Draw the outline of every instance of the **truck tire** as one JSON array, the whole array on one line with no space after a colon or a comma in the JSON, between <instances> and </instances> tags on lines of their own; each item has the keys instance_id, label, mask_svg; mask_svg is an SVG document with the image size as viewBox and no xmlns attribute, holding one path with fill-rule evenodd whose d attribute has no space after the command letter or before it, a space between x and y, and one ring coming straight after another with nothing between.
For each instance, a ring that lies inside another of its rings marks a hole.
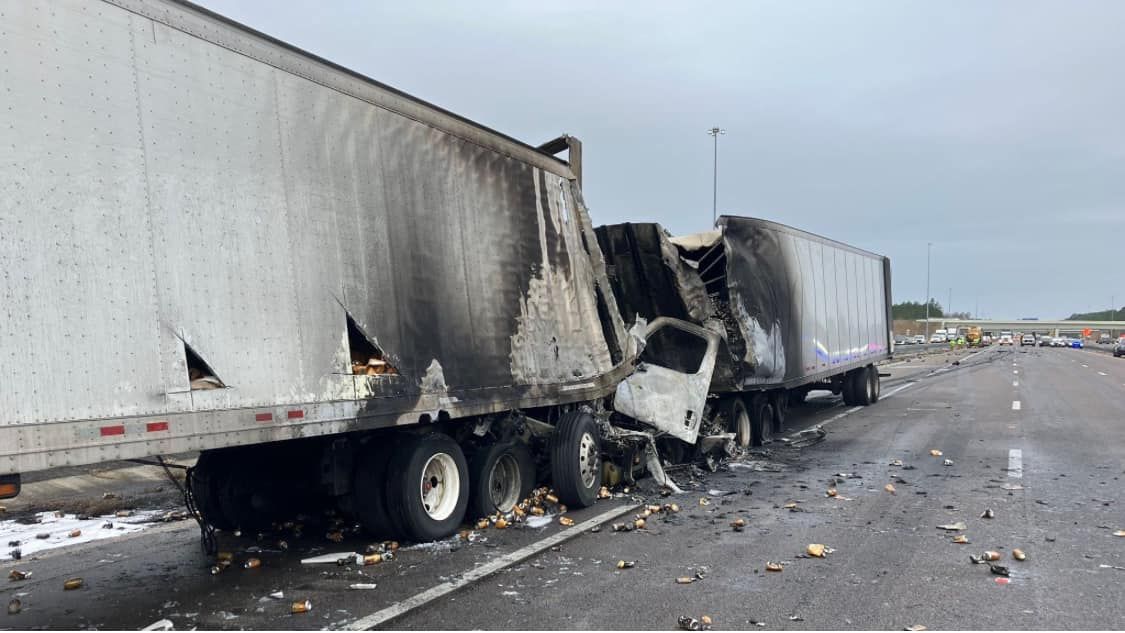
<instances>
[{"instance_id":1,"label":"truck tire","mask_svg":"<svg viewBox=\"0 0 1125 633\"><path fill-rule=\"evenodd\" d=\"M881 383L878 369L873 366L869 366L868 370L870 385L871 383L871 392L870 405L878 402L881 392Z\"/></svg>"},{"instance_id":2,"label":"truck tire","mask_svg":"<svg viewBox=\"0 0 1125 633\"><path fill-rule=\"evenodd\" d=\"M239 462L226 469L226 476L221 478L216 482L218 486L218 503L221 512L234 528L244 531L257 532L270 527L273 517L272 508L267 499L268 483L264 481L260 475L261 471L253 468L251 464Z\"/></svg>"},{"instance_id":3,"label":"truck tire","mask_svg":"<svg viewBox=\"0 0 1125 633\"><path fill-rule=\"evenodd\" d=\"M369 446L353 473L352 485L348 506L367 534L373 537L390 537L395 535L387 507L388 464L391 458L394 435L382 437L375 446Z\"/></svg>"},{"instance_id":4,"label":"truck tire","mask_svg":"<svg viewBox=\"0 0 1125 633\"><path fill-rule=\"evenodd\" d=\"M772 434L779 434L783 432L784 428L784 423L787 416L789 405L789 393L784 390L771 393L770 398L772 410L772 415L771 419L772 425Z\"/></svg>"},{"instance_id":5,"label":"truck tire","mask_svg":"<svg viewBox=\"0 0 1125 633\"><path fill-rule=\"evenodd\" d=\"M527 498L535 484L535 465L531 452L525 444L518 442L492 443L481 448L469 462L469 482L470 493L468 509L469 518L474 519L490 515L498 511L508 512L523 499Z\"/></svg>"},{"instance_id":6,"label":"truck tire","mask_svg":"<svg viewBox=\"0 0 1125 633\"><path fill-rule=\"evenodd\" d=\"M725 406L725 415L728 422L728 431L735 434L735 442L738 447L744 449L749 448L752 444L754 435L750 418L746 405L741 397L734 396L726 399Z\"/></svg>"},{"instance_id":7,"label":"truck tire","mask_svg":"<svg viewBox=\"0 0 1125 633\"><path fill-rule=\"evenodd\" d=\"M767 395L763 393L757 393L750 398L748 410L752 431L752 446L761 446L769 442L772 438L773 416L773 408Z\"/></svg>"},{"instance_id":8,"label":"truck tire","mask_svg":"<svg viewBox=\"0 0 1125 633\"><path fill-rule=\"evenodd\" d=\"M842 394L845 405L850 406L856 406L866 404L861 400L866 390L865 383L867 379L865 368L860 368L846 372L843 382L843 387Z\"/></svg>"},{"instance_id":9,"label":"truck tire","mask_svg":"<svg viewBox=\"0 0 1125 633\"><path fill-rule=\"evenodd\" d=\"M226 463L222 455L211 451L203 451L190 471L190 479L189 483L196 507L204 522L219 530L228 531L235 529L236 525L223 513L218 499L219 489L218 484L223 477Z\"/></svg>"},{"instance_id":10,"label":"truck tire","mask_svg":"<svg viewBox=\"0 0 1125 633\"><path fill-rule=\"evenodd\" d=\"M551 441L550 452L550 464L553 489L562 502L572 507L587 507L595 502L601 482L601 466L599 433L593 417L589 413L573 410L561 416Z\"/></svg>"},{"instance_id":11,"label":"truck tire","mask_svg":"<svg viewBox=\"0 0 1125 633\"><path fill-rule=\"evenodd\" d=\"M460 446L450 437L441 433L432 433L424 435L403 435L388 466L390 474L387 481L387 511L396 532L415 542L427 542L442 538L455 532L465 515L468 504L469 490L468 466Z\"/></svg>"},{"instance_id":12,"label":"truck tire","mask_svg":"<svg viewBox=\"0 0 1125 633\"><path fill-rule=\"evenodd\" d=\"M876 388L876 383L878 379L877 373L871 365L854 370L852 374L852 400L850 404L853 406L867 406L874 403L877 399ZM872 375L875 376L873 380Z\"/></svg>"}]
</instances>

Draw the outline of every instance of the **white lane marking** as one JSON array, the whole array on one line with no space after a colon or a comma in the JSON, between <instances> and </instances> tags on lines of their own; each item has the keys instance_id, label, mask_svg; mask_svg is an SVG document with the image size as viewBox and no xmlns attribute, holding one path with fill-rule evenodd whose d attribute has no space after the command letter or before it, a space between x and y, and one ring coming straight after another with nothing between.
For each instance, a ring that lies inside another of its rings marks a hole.
<instances>
[{"instance_id":1,"label":"white lane marking","mask_svg":"<svg viewBox=\"0 0 1125 633\"><path fill-rule=\"evenodd\" d=\"M1019 449L1010 449L1009 453L1008 476L1014 478L1022 478L1023 473L1022 458L1022 451Z\"/></svg>"},{"instance_id":2,"label":"white lane marking","mask_svg":"<svg viewBox=\"0 0 1125 633\"><path fill-rule=\"evenodd\" d=\"M1106 376L1108 375L1104 372L1098 371L1098 374L1102 376Z\"/></svg>"},{"instance_id":3,"label":"white lane marking","mask_svg":"<svg viewBox=\"0 0 1125 633\"><path fill-rule=\"evenodd\" d=\"M898 387L887 393L880 397L884 399L892 397L896 394L910 387L914 383L908 383Z\"/></svg>"},{"instance_id":4,"label":"white lane marking","mask_svg":"<svg viewBox=\"0 0 1125 633\"><path fill-rule=\"evenodd\" d=\"M1012 403L1012 410L1017 411L1021 410L1021 402L1018 400L1014 400Z\"/></svg>"},{"instance_id":5,"label":"white lane marking","mask_svg":"<svg viewBox=\"0 0 1125 633\"><path fill-rule=\"evenodd\" d=\"M804 431L815 429L822 428L849 415L865 408L864 406L854 406L830 417L820 423L813 425ZM881 399L887 399L912 386L915 383L906 383L880 396ZM796 441L800 436L801 432L799 432L784 438L789 441Z\"/></svg>"},{"instance_id":6,"label":"white lane marking","mask_svg":"<svg viewBox=\"0 0 1125 633\"><path fill-rule=\"evenodd\" d=\"M1014 386L1012 387L1018 387L1019 384L1018 379L1017 381L1013 381L1012 385Z\"/></svg>"},{"instance_id":7,"label":"white lane marking","mask_svg":"<svg viewBox=\"0 0 1125 633\"><path fill-rule=\"evenodd\" d=\"M569 528L561 530L548 537L519 549L487 563L476 567L456 579L442 583L372 614L358 619L344 626L348 630L368 630L451 593L465 586L542 552L560 543L583 534L592 528L642 506L631 504L615 508Z\"/></svg>"},{"instance_id":8,"label":"white lane marking","mask_svg":"<svg viewBox=\"0 0 1125 633\"><path fill-rule=\"evenodd\" d=\"M1017 370L1013 370L1013 374L1017 374L1020 372Z\"/></svg>"}]
</instances>

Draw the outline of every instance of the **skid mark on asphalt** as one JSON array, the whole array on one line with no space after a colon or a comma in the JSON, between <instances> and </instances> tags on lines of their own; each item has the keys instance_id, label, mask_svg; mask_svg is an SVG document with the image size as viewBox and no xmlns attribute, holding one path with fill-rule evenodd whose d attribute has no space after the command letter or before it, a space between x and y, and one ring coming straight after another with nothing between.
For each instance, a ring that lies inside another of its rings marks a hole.
<instances>
[{"instance_id":1,"label":"skid mark on asphalt","mask_svg":"<svg viewBox=\"0 0 1125 633\"><path fill-rule=\"evenodd\" d=\"M1022 478L1023 472L1022 457L1022 453L1021 449L1009 449L1008 476L1012 478Z\"/></svg>"}]
</instances>

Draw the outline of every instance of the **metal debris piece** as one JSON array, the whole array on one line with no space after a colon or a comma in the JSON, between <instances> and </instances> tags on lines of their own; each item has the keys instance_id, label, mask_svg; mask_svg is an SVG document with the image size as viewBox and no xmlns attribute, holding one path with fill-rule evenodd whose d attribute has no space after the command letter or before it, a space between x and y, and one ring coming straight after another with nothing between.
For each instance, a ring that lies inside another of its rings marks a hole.
<instances>
[{"instance_id":1,"label":"metal debris piece","mask_svg":"<svg viewBox=\"0 0 1125 633\"><path fill-rule=\"evenodd\" d=\"M174 623L168 619L161 619L141 629L141 631L174 631Z\"/></svg>"},{"instance_id":2,"label":"metal debris piece","mask_svg":"<svg viewBox=\"0 0 1125 633\"><path fill-rule=\"evenodd\" d=\"M275 591L268 594L270 598L278 600L284 599L284 591Z\"/></svg>"},{"instance_id":3,"label":"metal debris piece","mask_svg":"<svg viewBox=\"0 0 1125 633\"><path fill-rule=\"evenodd\" d=\"M961 531L967 529L967 525L962 521L959 521L951 524L947 524L936 526L940 529L951 531Z\"/></svg>"},{"instance_id":4,"label":"metal debris piece","mask_svg":"<svg viewBox=\"0 0 1125 633\"><path fill-rule=\"evenodd\" d=\"M505 529L509 524L507 520L503 517L498 518L493 525L496 529ZM560 521L561 523L561 518Z\"/></svg>"},{"instance_id":5,"label":"metal debris piece","mask_svg":"<svg viewBox=\"0 0 1125 633\"><path fill-rule=\"evenodd\" d=\"M564 526L569 527L575 524L574 520L565 516L559 517L559 523Z\"/></svg>"},{"instance_id":6,"label":"metal debris piece","mask_svg":"<svg viewBox=\"0 0 1125 633\"><path fill-rule=\"evenodd\" d=\"M900 459L895 459L890 462L889 466L896 467L901 467L904 465L902 460Z\"/></svg>"},{"instance_id":7,"label":"metal debris piece","mask_svg":"<svg viewBox=\"0 0 1125 633\"><path fill-rule=\"evenodd\" d=\"M703 627L702 623L694 618L684 615L686 616L679 616L678 621L678 625L681 630L694 631L701 631Z\"/></svg>"},{"instance_id":8,"label":"metal debris piece","mask_svg":"<svg viewBox=\"0 0 1125 633\"><path fill-rule=\"evenodd\" d=\"M700 619L702 623L705 627L709 627L714 623L711 617L707 615L702 615Z\"/></svg>"},{"instance_id":9,"label":"metal debris piece","mask_svg":"<svg viewBox=\"0 0 1125 633\"><path fill-rule=\"evenodd\" d=\"M953 466L954 464L953 460L949 459L946 459L943 461L943 465L948 467L949 466Z\"/></svg>"},{"instance_id":10,"label":"metal debris piece","mask_svg":"<svg viewBox=\"0 0 1125 633\"><path fill-rule=\"evenodd\" d=\"M607 486L602 486L599 490L597 497L599 499L607 499L612 497L612 494Z\"/></svg>"},{"instance_id":11,"label":"metal debris piece","mask_svg":"<svg viewBox=\"0 0 1125 633\"><path fill-rule=\"evenodd\" d=\"M699 505L702 506L706 506L710 505L710 500L706 497L701 497L699 500Z\"/></svg>"},{"instance_id":12,"label":"metal debris piece","mask_svg":"<svg viewBox=\"0 0 1125 633\"><path fill-rule=\"evenodd\" d=\"M32 575L32 571L25 571L14 569L12 569L9 574L9 579L12 581L20 581L26 579Z\"/></svg>"},{"instance_id":13,"label":"metal debris piece","mask_svg":"<svg viewBox=\"0 0 1125 633\"><path fill-rule=\"evenodd\" d=\"M64 582L64 590L74 590L78 589L82 587L84 583L83 579L79 577L67 579Z\"/></svg>"},{"instance_id":14,"label":"metal debris piece","mask_svg":"<svg viewBox=\"0 0 1125 633\"><path fill-rule=\"evenodd\" d=\"M740 517L735 519L730 525L736 532L741 532L745 528L746 524L746 520Z\"/></svg>"},{"instance_id":15,"label":"metal debris piece","mask_svg":"<svg viewBox=\"0 0 1125 633\"><path fill-rule=\"evenodd\" d=\"M783 564L775 562L767 561L765 568L767 571L774 572L779 572L783 571Z\"/></svg>"},{"instance_id":16,"label":"metal debris piece","mask_svg":"<svg viewBox=\"0 0 1125 633\"><path fill-rule=\"evenodd\" d=\"M802 622L804 621L804 618L800 616L796 615L790 615L788 619L791 621Z\"/></svg>"},{"instance_id":17,"label":"metal debris piece","mask_svg":"<svg viewBox=\"0 0 1125 633\"><path fill-rule=\"evenodd\" d=\"M478 530L482 530L488 528L489 524L488 519L479 519L474 527Z\"/></svg>"},{"instance_id":18,"label":"metal debris piece","mask_svg":"<svg viewBox=\"0 0 1125 633\"><path fill-rule=\"evenodd\" d=\"M935 457L939 457L943 455L943 451L936 449L932 449L929 451L930 455Z\"/></svg>"},{"instance_id":19,"label":"metal debris piece","mask_svg":"<svg viewBox=\"0 0 1125 633\"><path fill-rule=\"evenodd\" d=\"M642 518L638 518L634 521L633 525L635 529L644 529L646 526L646 520Z\"/></svg>"},{"instance_id":20,"label":"metal debris piece","mask_svg":"<svg viewBox=\"0 0 1125 633\"><path fill-rule=\"evenodd\" d=\"M371 590L376 589L377 586L376 583L353 583L349 585L349 589L356 590Z\"/></svg>"},{"instance_id":21,"label":"metal debris piece","mask_svg":"<svg viewBox=\"0 0 1125 633\"><path fill-rule=\"evenodd\" d=\"M980 516L980 518L987 519L991 519L995 516L994 512L991 508L987 508Z\"/></svg>"},{"instance_id":22,"label":"metal debris piece","mask_svg":"<svg viewBox=\"0 0 1125 633\"><path fill-rule=\"evenodd\" d=\"M1026 560L1026 555L1024 551L1018 548L1012 549L1012 557L1018 561L1022 561Z\"/></svg>"},{"instance_id":23,"label":"metal debris piece","mask_svg":"<svg viewBox=\"0 0 1125 633\"><path fill-rule=\"evenodd\" d=\"M783 508L792 510L796 508L798 503L794 502L787 502L783 507Z\"/></svg>"},{"instance_id":24,"label":"metal debris piece","mask_svg":"<svg viewBox=\"0 0 1125 633\"><path fill-rule=\"evenodd\" d=\"M312 605L310 600L304 600L302 601L294 601L291 605L291 613L296 614L305 613L311 610Z\"/></svg>"},{"instance_id":25,"label":"metal debris piece","mask_svg":"<svg viewBox=\"0 0 1125 633\"><path fill-rule=\"evenodd\" d=\"M686 576L682 577L677 577L675 582L678 584L691 584L695 582L696 578L692 576Z\"/></svg>"},{"instance_id":26,"label":"metal debris piece","mask_svg":"<svg viewBox=\"0 0 1125 633\"><path fill-rule=\"evenodd\" d=\"M1005 483L1000 486L1001 489L1012 491L1017 490L1023 490L1024 486L1020 484Z\"/></svg>"},{"instance_id":27,"label":"metal debris piece","mask_svg":"<svg viewBox=\"0 0 1125 633\"><path fill-rule=\"evenodd\" d=\"M618 560L616 564L617 569L627 569L635 567L636 563L635 561Z\"/></svg>"},{"instance_id":28,"label":"metal debris piece","mask_svg":"<svg viewBox=\"0 0 1125 633\"><path fill-rule=\"evenodd\" d=\"M990 570L993 574L1006 577L1010 576L1010 570L1005 566L993 564L990 566Z\"/></svg>"},{"instance_id":29,"label":"metal debris piece","mask_svg":"<svg viewBox=\"0 0 1125 633\"><path fill-rule=\"evenodd\" d=\"M952 540L952 542L958 544L967 544L970 542L967 536L962 534L955 536Z\"/></svg>"},{"instance_id":30,"label":"metal debris piece","mask_svg":"<svg viewBox=\"0 0 1125 633\"><path fill-rule=\"evenodd\" d=\"M806 553L810 556L820 558L824 558L827 548L822 544L809 544L806 549Z\"/></svg>"}]
</instances>

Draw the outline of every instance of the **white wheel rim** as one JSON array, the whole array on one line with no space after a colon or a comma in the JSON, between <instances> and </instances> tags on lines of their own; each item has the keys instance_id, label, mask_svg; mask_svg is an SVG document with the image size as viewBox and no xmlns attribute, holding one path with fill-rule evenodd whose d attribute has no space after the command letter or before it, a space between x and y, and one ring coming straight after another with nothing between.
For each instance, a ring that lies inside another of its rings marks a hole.
<instances>
[{"instance_id":1,"label":"white wheel rim","mask_svg":"<svg viewBox=\"0 0 1125 633\"><path fill-rule=\"evenodd\" d=\"M593 487L597 474L597 463L598 459L597 450L597 446L594 437L589 433L584 433L580 439L579 454L579 467L582 484L585 488L589 488Z\"/></svg>"},{"instance_id":2,"label":"white wheel rim","mask_svg":"<svg viewBox=\"0 0 1125 633\"><path fill-rule=\"evenodd\" d=\"M740 407L737 414L736 421L736 443L741 448L746 448L750 446L751 438L751 425L749 416L745 409Z\"/></svg>"},{"instance_id":3,"label":"white wheel rim","mask_svg":"<svg viewBox=\"0 0 1125 633\"><path fill-rule=\"evenodd\" d=\"M489 474L488 487L491 502L494 508L503 512L510 511L519 501L519 494L521 482L521 476L518 462L511 453L504 453L495 463Z\"/></svg>"},{"instance_id":4,"label":"white wheel rim","mask_svg":"<svg viewBox=\"0 0 1125 633\"><path fill-rule=\"evenodd\" d=\"M455 460L447 453L435 453L426 463L423 469L420 485L420 497L423 508L432 520L441 521L452 515L460 493L460 485L459 474Z\"/></svg>"}]
</instances>

